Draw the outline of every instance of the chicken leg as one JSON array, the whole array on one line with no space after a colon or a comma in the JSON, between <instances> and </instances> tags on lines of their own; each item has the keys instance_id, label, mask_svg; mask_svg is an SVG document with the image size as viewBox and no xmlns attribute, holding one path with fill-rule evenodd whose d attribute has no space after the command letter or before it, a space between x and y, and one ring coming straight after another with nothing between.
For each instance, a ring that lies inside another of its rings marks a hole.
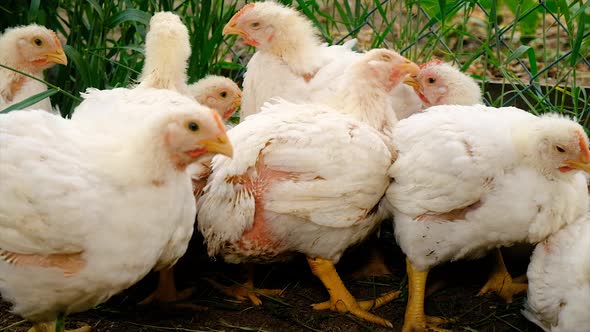
<instances>
[{"instance_id":1,"label":"chicken leg","mask_svg":"<svg viewBox=\"0 0 590 332\"><path fill-rule=\"evenodd\" d=\"M204 307L188 304L172 304L175 302L186 300L193 294L194 290L195 289L189 288L179 292L176 288L174 278L174 272L172 267L159 271L159 279L157 289L145 299L138 304L145 305L153 303L158 303L163 306L169 306L186 309L201 310L205 309Z\"/></svg>"},{"instance_id":2,"label":"chicken leg","mask_svg":"<svg viewBox=\"0 0 590 332\"><path fill-rule=\"evenodd\" d=\"M34 324L34 326L27 331L29 332L89 332L91 331L91 327L87 325L73 330L64 330L63 327L63 318L61 318L61 323L59 327L57 327L57 321L44 323L38 323Z\"/></svg>"},{"instance_id":3,"label":"chicken leg","mask_svg":"<svg viewBox=\"0 0 590 332\"><path fill-rule=\"evenodd\" d=\"M207 279L211 285L223 293L228 296L233 297L239 301L243 301L249 299L252 304L258 306L262 304L262 302L257 294L269 296L280 296L284 290L280 289L258 289L253 287L254 265L252 264L247 264L245 265L247 272L247 279L245 283L231 286L225 286L211 279Z\"/></svg>"},{"instance_id":4,"label":"chicken leg","mask_svg":"<svg viewBox=\"0 0 590 332\"><path fill-rule=\"evenodd\" d=\"M322 282L330 295L330 300L321 303L313 304L314 310L324 310L328 309L343 313L349 313L364 320L380 325L392 328L391 322L368 312L371 308L377 308L399 297L400 291L392 291L374 300L358 301L349 292L344 285L331 261L320 258L308 258L308 262L314 275L316 275Z\"/></svg>"},{"instance_id":5,"label":"chicken leg","mask_svg":"<svg viewBox=\"0 0 590 332\"><path fill-rule=\"evenodd\" d=\"M402 332L424 331L431 330L441 332L450 332L450 330L441 328L438 326L449 322L449 320L438 317L425 316L424 309L425 287L428 274L428 271L420 271L416 270L408 258L406 258L406 266L408 278L408 287L409 291L408 302L406 308L403 328Z\"/></svg>"},{"instance_id":6,"label":"chicken leg","mask_svg":"<svg viewBox=\"0 0 590 332\"><path fill-rule=\"evenodd\" d=\"M504 299L506 303L511 303L514 295L525 292L529 286L526 283L518 282L511 277L506 268L500 249L496 249L494 254L495 256L494 268L488 280L478 294L481 295L493 292L497 293L500 297Z\"/></svg>"}]
</instances>

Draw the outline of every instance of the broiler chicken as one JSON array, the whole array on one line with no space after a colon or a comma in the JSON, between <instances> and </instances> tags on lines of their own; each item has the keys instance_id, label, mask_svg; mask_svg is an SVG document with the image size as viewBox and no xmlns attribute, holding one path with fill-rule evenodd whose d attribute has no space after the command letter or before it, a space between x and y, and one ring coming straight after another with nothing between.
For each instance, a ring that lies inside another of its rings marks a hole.
<instances>
[{"instance_id":1,"label":"broiler chicken","mask_svg":"<svg viewBox=\"0 0 590 332\"><path fill-rule=\"evenodd\" d=\"M318 37L318 33L311 21L294 9L279 4L273 1L249 3L232 17L223 30L224 34L237 34L249 45L256 47L257 51L248 63L243 85L243 97L241 111L241 120L260 111L261 106L272 97L279 97L289 101L298 102L315 101L308 98L315 89L308 84L321 68L334 61L341 61L355 58L356 53L350 50L354 42L347 43L346 46L327 46L321 43Z\"/></svg>"},{"instance_id":2,"label":"broiler chicken","mask_svg":"<svg viewBox=\"0 0 590 332\"><path fill-rule=\"evenodd\" d=\"M403 331L424 331L427 327L434 328L441 320L429 320L423 315L424 287L429 269L444 262L467 258L476 258L495 248L523 241L534 243L541 241L564 225L577 219L588 210L588 195L585 177L577 169L590 171L590 151L588 147L588 138L580 125L568 119L552 115L536 116L515 108L494 108L482 106L453 106L434 106L425 112L400 121L394 131L394 143L398 151L398 158L388 172L393 180L386 193L386 200L393 206L396 240L406 255L409 284L409 295ZM503 285L502 291L511 294L515 289L509 279L502 279Z\"/></svg>"},{"instance_id":3,"label":"broiler chicken","mask_svg":"<svg viewBox=\"0 0 590 332\"><path fill-rule=\"evenodd\" d=\"M224 120L228 120L236 111L240 107L241 103L242 92L236 83L230 79L222 76L209 75L192 84L188 87L190 95L198 102L203 105L207 106L216 111Z\"/></svg>"},{"instance_id":4,"label":"broiler chicken","mask_svg":"<svg viewBox=\"0 0 590 332\"><path fill-rule=\"evenodd\" d=\"M347 81L341 83L341 98L334 98L329 106L318 104L296 104L283 100L276 100L265 105L263 112L251 116L228 132L237 152L233 159L214 157L210 174L202 197L198 199L198 227L206 239L209 255L221 255L229 263L270 262L285 259L298 252L306 255L313 273L321 279L330 294L330 300L313 306L317 310L331 310L350 313L363 319L386 326L391 326L390 322L367 312L371 308L380 306L397 297L400 292L391 292L373 301L357 302L344 286L334 267L346 248L363 240L385 216L379 202L389 182L385 173L394 158L384 140L386 132L397 122L389 106L391 89L401 82L406 74L417 72L418 67L390 50L372 50L347 69Z\"/></svg>"},{"instance_id":5,"label":"broiler chicken","mask_svg":"<svg viewBox=\"0 0 590 332\"><path fill-rule=\"evenodd\" d=\"M418 74L414 76L407 77L403 85L398 86L394 91L394 105L398 119L403 119L413 114L432 106L443 105L470 105L483 104L480 87L475 80L451 65L438 60L433 60L422 65ZM412 87L415 93L410 92Z\"/></svg>"},{"instance_id":6,"label":"broiler chicken","mask_svg":"<svg viewBox=\"0 0 590 332\"><path fill-rule=\"evenodd\" d=\"M139 87L146 87L173 90L190 97L190 92L187 85L187 62L191 54L191 48L188 30L177 15L170 12L159 12L154 14L150 20L149 30L146 35L145 46L145 60L143 69L139 79Z\"/></svg>"},{"instance_id":7,"label":"broiler chicken","mask_svg":"<svg viewBox=\"0 0 590 332\"><path fill-rule=\"evenodd\" d=\"M188 30L177 15L169 12L156 13L151 19L149 31L146 36L146 60L138 85L132 89L128 88L120 88L109 90L102 90L90 89L84 95L84 100L76 109L72 117L72 121L95 128L102 126L111 132L119 130L123 132L127 131L127 123L135 121L145 116L143 109L137 110L133 108L127 109L123 107L97 107L97 105L108 105L114 102L124 103L132 96L143 93L147 94L155 88L174 91L192 97L190 88L186 83L186 74L187 62L191 52ZM191 289L180 291L176 289L172 265L159 267L159 280L157 289L140 303L145 304L154 302L168 306L177 306L170 304L188 298L192 293ZM193 231L193 224L186 224L183 230L178 232L178 236L189 241ZM215 114L219 126L224 127L221 118ZM209 160L209 156L205 155L197 159Z\"/></svg>"},{"instance_id":8,"label":"broiler chicken","mask_svg":"<svg viewBox=\"0 0 590 332\"><path fill-rule=\"evenodd\" d=\"M527 318L548 332L558 332L581 331L590 328L590 315L588 315L588 306L590 302L590 213L587 213L578 220L553 234L537 245L532 255L527 274L529 285L527 299L523 313Z\"/></svg>"},{"instance_id":9,"label":"broiler chicken","mask_svg":"<svg viewBox=\"0 0 590 332\"><path fill-rule=\"evenodd\" d=\"M53 320L64 315L89 309L137 282L151 270L173 265L186 250L192 229L196 210L189 177L184 167L203 154L217 152L231 155L232 150L217 114L188 98L171 91L153 89L133 90L125 100L114 100L108 104L94 105L101 108L118 108L119 113L131 108L144 115L126 123L126 131L109 132L104 126L88 126L39 110L14 112L0 115L0 201L0 290L3 299L13 303L12 311L35 323L29 332L55 331ZM76 331L89 331L88 326Z\"/></svg>"},{"instance_id":10,"label":"broiler chicken","mask_svg":"<svg viewBox=\"0 0 590 332\"><path fill-rule=\"evenodd\" d=\"M43 79L43 71L57 64L67 64L67 59L57 35L52 31L44 27L34 24L7 29L0 37L0 64L16 69L39 79ZM21 101L47 90L46 85L38 81L6 68L0 68L0 111ZM45 99L24 109L42 109L48 111L52 111L50 100Z\"/></svg>"}]
</instances>

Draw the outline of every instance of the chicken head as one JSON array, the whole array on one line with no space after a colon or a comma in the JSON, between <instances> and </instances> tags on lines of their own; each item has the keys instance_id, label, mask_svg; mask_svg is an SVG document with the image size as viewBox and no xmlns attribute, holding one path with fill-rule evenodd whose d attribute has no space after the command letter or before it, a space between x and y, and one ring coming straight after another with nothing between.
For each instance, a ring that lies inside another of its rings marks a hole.
<instances>
[{"instance_id":1,"label":"chicken head","mask_svg":"<svg viewBox=\"0 0 590 332\"><path fill-rule=\"evenodd\" d=\"M210 108L218 112L222 119L226 120L231 117L240 106L242 93L237 84L230 79L225 77L210 75L189 86L190 93L197 102Z\"/></svg>"},{"instance_id":2,"label":"chicken head","mask_svg":"<svg viewBox=\"0 0 590 332\"><path fill-rule=\"evenodd\" d=\"M8 37L14 39L14 47L18 55L14 58L20 59L18 66L22 69L32 72L39 72L56 64L67 64L67 58L65 54L60 41L54 32L44 27L36 25L28 25L30 26L16 28L9 30L4 34L4 38Z\"/></svg>"},{"instance_id":3,"label":"chicken head","mask_svg":"<svg viewBox=\"0 0 590 332\"><path fill-rule=\"evenodd\" d=\"M178 115L168 123L165 133L165 144L170 153L171 159L177 167L183 169L189 164L193 162L201 156L208 153L220 153L232 158L233 153L233 149L226 134L224 126L220 117L215 111L209 110L210 114L199 112L184 113Z\"/></svg>"},{"instance_id":4,"label":"chicken head","mask_svg":"<svg viewBox=\"0 0 590 332\"><path fill-rule=\"evenodd\" d=\"M416 93L420 98L426 107L437 105L451 104L460 105L473 105L482 103L480 87L474 80L451 65L438 60L434 60L422 65L418 74L407 78L404 82L413 87Z\"/></svg>"},{"instance_id":5,"label":"chicken head","mask_svg":"<svg viewBox=\"0 0 590 332\"><path fill-rule=\"evenodd\" d=\"M560 172L564 173L576 169L583 170L590 173L590 151L588 145L588 137L581 126L577 123L566 118L553 115L545 115L540 120L536 127L535 143L538 153L538 164L545 171Z\"/></svg>"}]
</instances>

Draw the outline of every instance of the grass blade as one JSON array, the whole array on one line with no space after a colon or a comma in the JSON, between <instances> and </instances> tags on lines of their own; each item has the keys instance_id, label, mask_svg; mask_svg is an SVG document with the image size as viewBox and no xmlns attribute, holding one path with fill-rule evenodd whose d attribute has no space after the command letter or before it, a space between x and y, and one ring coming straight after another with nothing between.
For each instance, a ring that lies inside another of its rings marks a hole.
<instances>
[{"instance_id":1,"label":"grass blade","mask_svg":"<svg viewBox=\"0 0 590 332\"><path fill-rule=\"evenodd\" d=\"M32 105L36 104L36 103L45 99L57 93L59 91L55 89L49 89L47 90L32 96L22 101L12 105L0 111L0 114L8 113L15 110L20 110Z\"/></svg>"}]
</instances>

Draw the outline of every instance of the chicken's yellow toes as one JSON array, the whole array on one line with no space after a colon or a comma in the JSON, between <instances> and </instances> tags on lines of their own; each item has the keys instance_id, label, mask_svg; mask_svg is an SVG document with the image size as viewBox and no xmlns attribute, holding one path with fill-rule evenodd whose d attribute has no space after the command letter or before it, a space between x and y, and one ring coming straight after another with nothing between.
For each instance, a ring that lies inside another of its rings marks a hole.
<instances>
[{"instance_id":1,"label":"chicken's yellow toes","mask_svg":"<svg viewBox=\"0 0 590 332\"><path fill-rule=\"evenodd\" d=\"M31 328L26 332L54 332L56 331L55 322L51 322L49 323L40 323L36 324ZM91 331L91 327L87 325L73 330L65 330L62 332L89 332Z\"/></svg>"},{"instance_id":2,"label":"chicken's yellow toes","mask_svg":"<svg viewBox=\"0 0 590 332\"><path fill-rule=\"evenodd\" d=\"M525 292L528 288L527 283L515 281L520 278L513 280L506 268L500 249L496 249L494 253L494 261L495 259L493 270L487 282L480 290L479 295L488 294L486 293L494 292L504 299L506 303L511 303L514 295Z\"/></svg>"},{"instance_id":3,"label":"chicken's yellow toes","mask_svg":"<svg viewBox=\"0 0 590 332\"><path fill-rule=\"evenodd\" d=\"M451 332L452 330L441 328L440 325L455 322L451 319L446 319L441 317L431 316L414 317L410 318L406 317L402 331L403 332L422 332L426 331L445 332Z\"/></svg>"},{"instance_id":4,"label":"chicken's yellow toes","mask_svg":"<svg viewBox=\"0 0 590 332\"><path fill-rule=\"evenodd\" d=\"M493 292L500 296L506 303L511 303L514 295L526 292L528 288L528 284L524 283L518 283L513 281L509 274L504 275L495 275L491 277L488 281L482 288L479 293L479 295L483 295L488 293Z\"/></svg>"},{"instance_id":5,"label":"chicken's yellow toes","mask_svg":"<svg viewBox=\"0 0 590 332\"><path fill-rule=\"evenodd\" d=\"M220 291L227 296L232 297L239 301L244 301L248 299L254 305L259 306L263 303L258 296L259 295L267 296L271 297L276 296L281 296L284 290L280 289L258 289L253 287L253 281L248 281L243 284L239 284L231 286L226 286L219 283L211 279L206 279L212 286Z\"/></svg>"}]
</instances>

